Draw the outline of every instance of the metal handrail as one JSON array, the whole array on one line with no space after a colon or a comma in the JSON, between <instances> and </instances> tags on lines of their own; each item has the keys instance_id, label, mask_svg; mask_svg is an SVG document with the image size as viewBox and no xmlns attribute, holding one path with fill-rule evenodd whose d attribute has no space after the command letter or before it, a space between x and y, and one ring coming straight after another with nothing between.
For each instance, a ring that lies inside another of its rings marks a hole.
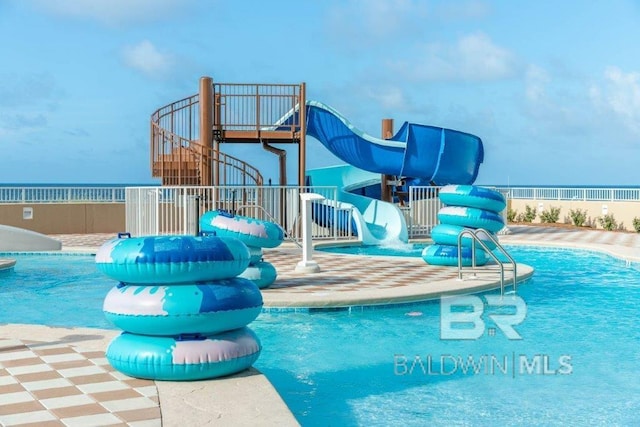
<instances>
[{"instance_id":1,"label":"metal handrail","mask_svg":"<svg viewBox=\"0 0 640 427\"><path fill-rule=\"evenodd\" d=\"M211 165L214 158L222 166L230 169L232 173L237 172L239 176L238 182L221 182L225 184L254 185L259 186L263 185L263 178L258 169L239 159L224 153L211 147L206 147L197 142L200 131L197 119L199 112L199 95L195 94L160 108L151 114L151 167L153 176L176 181L182 184L186 182L202 182L200 176L189 176L183 162L191 161L195 164L206 164ZM165 176L165 163L170 162L165 158L168 154L172 160L182 165L177 170L177 176ZM227 176L225 168L224 179Z\"/></svg>"},{"instance_id":2,"label":"metal handrail","mask_svg":"<svg viewBox=\"0 0 640 427\"><path fill-rule=\"evenodd\" d=\"M504 296L504 263L488 247L476 233L483 232L491 242L495 244L497 249L506 257L513 266L513 289L515 293L517 289L517 265L515 261L493 235L487 230L481 228L475 229L465 228L458 234L458 276L459 280L462 280L463 267L462 264L462 238L466 235L470 235L473 241L471 248L472 250L472 269L476 269L476 259L475 254L476 246L475 242L479 243L482 248L489 254L499 267L500 271L500 284L501 296Z\"/></svg>"},{"instance_id":3,"label":"metal handrail","mask_svg":"<svg viewBox=\"0 0 640 427\"><path fill-rule=\"evenodd\" d=\"M238 207L237 212L241 212L245 208L258 209L264 213L267 218L274 223L278 224L282 229L287 240L289 240L295 244L300 248L303 246L292 236L288 233L282 225L278 223L277 219L272 216L263 206L257 205L242 205Z\"/></svg>"}]
</instances>

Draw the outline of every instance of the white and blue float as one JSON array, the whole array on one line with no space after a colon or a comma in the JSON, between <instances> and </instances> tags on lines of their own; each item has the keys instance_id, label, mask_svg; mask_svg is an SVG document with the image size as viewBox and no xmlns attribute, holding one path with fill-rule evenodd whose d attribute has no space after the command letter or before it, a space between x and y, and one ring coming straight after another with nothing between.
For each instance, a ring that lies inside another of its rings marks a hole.
<instances>
[{"instance_id":1,"label":"white and blue float","mask_svg":"<svg viewBox=\"0 0 640 427\"><path fill-rule=\"evenodd\" d=\"M250 260L249 264L251 265L263 261L263 252L262 248L249 246L250 258Z\"/></svg>"},{"instance_id":2,"label":"white and blue float","mask_svg":"<svg viewBox=\"0 0 640 427\"><path fill-rule=\"evenodd\" d=\"M277 269L270 263L263 260L263 248L275 248L284 242L284 231L278 224L245 216L233 214L223 210L207 211L201 216L199 225L202 233L212 233L217 236L230 236L238 239L248 246L251 258L248 266L240 276L252 281L261 289L269 287L277 279Z\"/></svg>"},{"instance_id":3,"label":"white and blue float","mask_svg":"<svg viewBox=\"0 0 640 427\"><path fill-rule=\"evenodd\" d=\"M248 246L258 248L274 248L280 245L284 239L284 230L277 224L273 222L261 220L250 217L233 214L223 210L206 211L200 218L199 224L201 232L206 233L215 233L216 236L223 237L233 237L238 239Z\"/></svg>"},{"instance_id":4,"label":"white and blue float","mask_svg":"<svg viewBox=\"0 0 640 427\"><path fill-rule=\"evenodd\" d=\"M119 282L105 297L103 308L106 318L125 331L110 343L106 353L107 360L115 369L133 377L160 380L200 380L233 374L250 367L260 355L261 345L254 333L246 326L256 318L262 310L263 300L257 285L250 280L235 277L246 269L250 261L250 251L244 243L232 237L206 236L156 236L124 239L124 233L119 238L106 242L96 254L96 263L99 270Z\"/></svg>"},{"instance_id":5,"label":"white and blue float","mask_svg":"<svg viewBox=\"0 0 640 427\"><path fill-rule=\"evenodd\" d=\"M422 257L428 264L447 266L457 266L459 253L462 258L460 263L462 266L483 265L487 263L489 258L484 250L484 246L491 251L496 248L496 234L504 228L504 220L501 213L506 208L506 202L504 197L500 192L487 188L470 185L448 185L441 188L438 193L441 202L446 205L438 211L438 219L440 224L432 229L431 234L434 245L427 246L422 253ZM474 240L470 233L465 233L460 236L466 230L471 231L480 242L473 244ZM461 245L460 252L457 245Z\"/></svg>"},{"instance_id":6,"label":"white and blue float","mask_svg":"<svg viewBox=\"0 0 640 427\"><path fill-rule=\"evenodd\" d=\"M250 259L249 249L239 240L214 236L195 236L159 236L128 238L118 238L107 241L97 251L95 259L98 269L108 276L121 282L142 284L175 283L205 280L214 280L238 276L248 266Z\"/></svg>"},{"instance_id":7,"label":"white and blue float","mask_svg":"<svg viewBox=\"0 0 640 427\"><path fill-rule=\"evenodd\" d=\"M503 195L499 192L488 188L471 185L448 185L441 188L438 193L440 199L445 205L454 206L468 207L486 210L497 213L502 212L506 206L506 201Z\"/></svg>"},{"instance_id":8,"label":"white and blue float","mask_svg":"<svg viewBox=\"0 0 640 427\"><path fill-rule=\"evenodd\" d=\"M237 277L248 279L257 285L260 290L267 287L274 283L277 277L277 270L271 263L263 261L252 263L250 263L248 267Z\"/></svg>"},{"instance_id":9,"label":"white and blue float","mask_svg":"<svg viewBox=\"0 0 640 427\"><path fill-rule=\"evenodd\" d=\"M208 282L148 285L128 284L120 284L111 289L105 298L103 305L103 311L107 319L119 328L132 333L147 335L212 334L243 327L256 319L262 310L263 302L261 291L250 281L239 277Z\"/></svg>"},{"instance_id":10,"label":"white and blue float","mask_svg":"<svg viewBox=\"0 0 640 427\"><path fill-rule=\"evenodd\" d=\"M457 225L463 227L476 229L480 228L485 229L493 233L499 232L504 226L504 220L499 214L489 211L477 208L454 206L445 206L438 211L438 220L444 224Z\"/></svg>"},{"instance_id":11,"label":"white and blue float","mask_svg":"<svg viewBox=\"0 0 640 427\"><path fill-rule=\"evenodd\" d=\"M443 245L457 246L459 241L459 236L466 228L458 225L446 224L440 223L431 230L431 238L436 244ZM497 236L493 233L483 230L477 230L475 233L479 240L490 250L494 250L496 246L495 240L497 240ZM473 240L468 233L465 233L460 240L462 247L471 247ZM484 249L480 243L476 242L476 249Z\"/></svg>"},{"instance_id":12,"label":"white and blue float","mask_svg":"<svg viewBox=\"0 0 640 427\"><path fill-rule=\"evenodd\" d=\"M458 266L458 246L434 244L424 248L421 255L424 261L431 265L450 266ZM464 267L474 266L472 248L470 247L463 247L461 250L462 261L461 265ZM488 261L485 251L481 249L475 249L475 266L483 266Z\"/></svg>"},{"instance_id":13,"label":"white and blue float","mask_svg":"<svg viewBox=\"0 0 640 427\"><path fill-rule=\"evenodd\" d=\"M250 367L259 357L261 350L261 343L253 331L246 327L212 335L201 335L155 336L138 335L125 332L115 338L108 347L106 357L111 365L120 372L133 377L158 380L187 381L221 377L242 371Z\"/></svg>"}]
</instances>

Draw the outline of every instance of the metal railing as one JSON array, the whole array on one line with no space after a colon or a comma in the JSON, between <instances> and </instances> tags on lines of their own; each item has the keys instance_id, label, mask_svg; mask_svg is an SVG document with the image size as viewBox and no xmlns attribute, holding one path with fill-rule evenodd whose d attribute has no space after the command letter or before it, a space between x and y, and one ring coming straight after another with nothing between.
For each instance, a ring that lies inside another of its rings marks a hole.
<instances>
[{"instance_id":1,"label":"metal railing","mask_svg":"<svg viewBox=\"0 0 640 427\"><path fill-rule=\"evenodd\" d=\"M300 191L316 191L308 188L293 187L249 186L225 186L215 187L182 187L180 191L173 187L159 187L151 186L133 187L140 195L137 204L160 203L163 207L171 200L179 206L191 206L191 198L199 197L200 214L205 209L212 209L211 200L216 200L216 207L233 210L245 205L247 200L255 206L254 213L249 206L244 208L247 216L260 215L258 206L262 206L281 223L292 229L297 227ZM125 187L84 186L80 187L58 187L54 186L26 187L0 187L0 204L49 203L123 203L135 195L127 196ZM439 187L410 187L408 205L399 207L405 216L409 238L416 239L429 237L433 227L439 223L437 216L439 209L443 206L438 197ZM631 202L640 201L640 189L560 188L515 188L497 187L500 191L515 199L536 197L547 200L553 196L557 200L598 200L607 201L612 198L619 202ZM336 189L330 186L332 192L322 193L328 200L313 205L316 216L314 227L314 239L353 238L352 212L337 201ZM135 223L140 229L155 233L158 218L150 217L151 211L135 213L140 216ZM182 213L167 211L161 217L162 221L177 222L186 220ZM188 231L196 229L193 220L190 226L163 225L158 222L158 227L168 233L171 229ZM158 200L153 199L147 194L157 194ZM143 219L153 225L142 226Z\"/></svg>"},{"instance_id":2,"label":"metal railing","mask_svg":"<svg viewBox=\"0 0 640 427\"><path fill-rule=\"evenodd\" d=\"M640 188L579 188L561 187L551 188L539 187L535 188L531 187L495 187L498 189L508 192L508 198L513 199L548 200L558 200L603 201L640 201Z\"/></svg>"},{"instance_id":3,"label":"metal railing","mask_svg":"<svg viewBox=\"0 0 640 427\"><path fill-rule=\"evenodd\" d=\"M300 193L312 191L324 196L323 206L339 206L337 187L301 187L281 186L263 187L247 186L189 187L179 186L173 187L164 186L160 187L127 187L126 192L126 231L135 236L175 234L196 234L199 230L199 217L209 210L223 209L230 212L278 223L293 240L301 240L300 207ZM334 209L313 209L314 223L312 229L313 239L357 239L350 230L340 226L339 217ZM349 210L349 223L352 215Z\"/></svg>"},{"instance_id":4,"label":"metal railing","mask_svg":"<svg viewBox=\"0 0 640 427\"><path fill-rule=\"evenodd\" d=\"M199 95L197 94L170 104L155 111L151 116L151 162L152 176L162 178L163 183L174 184L186 184L197 185L205 180L203 174L212 176L217 173L221 182L231 185L262 185L264 179L258 170L244 161L199 143L200 129L199 116L200 112ZM215 164L221 169L214 172Z\"/></svg>"},{"instance_id":5,"label":"metal railing","mask_svg":"<svg viewBox=\"0 0 640 427\"><path fill-rule=\"evenodd\" d=\"M439 223L437 216L439 210L444 206L439 199L438 194L440 187L426 186L413 186L409 188L409 203L408 207L400 207L405 215L405 219L408 229L408 234L410 238L422 238L430 236L431 230Z\"/></svg>"},{"instance_id":6,"label":"metal railing","mask_svg":"<svg viewBox=\"0 0 640 427\"><path fill-rule=\"evenodd\" d=\"M517 266L516 262L492 234L486 230L481 228L477 229L472 229L466 228L458 234L458 278L462 281L464 272L471 272L474 276L478 273L483 273L492 272L491 267L485 267L479 270L476 265L476 243L492 258L498 267L500 280L500 286L501 296L504 296L505 282L505 262L499 259L495 253L486 245L478 235L478 233L483 233L483 237L487 238L495 245L497 250L507 258L508 262L512 267L513 276L512 280L513 292L516 293L517 281ZM462 251L463 247L462 240L465 235L471 236L471 241L472 263L471 267L463 267L462 262Z\"/></svg>"},{"instance_id":7,"label":"metal railing","mask_svg":"<svg viewBox=\"0 0 640 427\"><path fill-rule=\"evenodd\" d=\"M301 102L302 85L282 84L245 84L213 83L214 107L214 129L223 133L231 131L250 132L255 132L257 138L263 130L272 130L275 123L289 112L294 111ZM292 116L290 121L277 127L280 132L290 132L292 139L294 133L300 129L299 116Z\"/></svg>"},{"instance_id":8,"label":"metal railing","mask_svg":"<svg viewBox=\"0 0 640 427\"><path fill-rule=\"evenodd\" d=\"M0 187L0 204L48 203L124 203L125 199L125 187Z\"/></svg>"}]
</instances>

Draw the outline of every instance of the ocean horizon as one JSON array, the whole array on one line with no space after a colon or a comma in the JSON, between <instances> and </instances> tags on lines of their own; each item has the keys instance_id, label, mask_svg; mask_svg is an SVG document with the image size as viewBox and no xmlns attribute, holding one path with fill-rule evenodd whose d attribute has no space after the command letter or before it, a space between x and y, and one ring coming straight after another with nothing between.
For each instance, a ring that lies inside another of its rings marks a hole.
<instances>
[{"instance_id":1,"label":"ocean horizon","mask_svg":"<svg viewBox=\"0 0 640 427\"><path fill-rule=\"evenodd\" d=\"M104 188L147 187L156 187L162 185L159 183L0 183L0 188L16 187L21 188L35 188L39 187L46 188ZM631 189L640 188L640 184L634 185L619 185L614 184L608 185L582 184L578 185L556 184L551 185L539 184L474 184L477 185L487 187L512 188L565 188L569 189L574 188L608 188ZM297 184L288 184L293 187L297 187Z\"/></svg>"}]
</instances>

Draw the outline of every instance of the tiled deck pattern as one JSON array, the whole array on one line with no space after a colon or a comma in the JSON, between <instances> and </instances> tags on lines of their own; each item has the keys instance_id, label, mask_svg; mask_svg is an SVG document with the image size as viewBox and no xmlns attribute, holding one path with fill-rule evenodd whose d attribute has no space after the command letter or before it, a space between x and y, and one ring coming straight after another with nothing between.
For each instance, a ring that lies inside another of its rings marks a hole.
<instances>
[{"instance_id":1,"label":"tiled deck pattern","mask_svg":"<svg viewBox=\"0 0 640 427\"><path fill-rule=\"evenodd\" d=\"M126 425L142 427L161 426L159 402L155 382L129 378L114 370L105 359L103 351L84 350L64 344L55 344L14 339L0 339L0 426L89 426Z\"/></svg>"},{"instance_id":2,"label":"tiled deck pattern","mask_svg":"<svg viewBox=\"0 0 640 427\"><path fill-rule=\"evenodd\" d=\"M109 425L160 426L160 407L155 382L132 379L114 371L105 360L103 351L86 351L64 343L47 343L0 337L0 425L67 426ZM283 298L311 294L322 296L355 293L400 291L416 283L436 282L457 277L456 269L428 266L420 259L376 258L374 262L370 258L355 256L342 256L319 252L314 253L314 259L321 265L322 273L313 275L296 274L293 270L300 257L300 250L284 247L265 251L265 259L275 265L279 273L278 281L264 293ZM534 243L595 247L602 250L615 249L617 254L632 259L640 259L640 235L636 234L548 227L512 226L512 233L500 237L502 243ZM65 250L93 250L116 234L95 234L91 235L65 235L51 236L62 241ZM214 419L201 421L207 423Z\"/></svg>"},{"instance_id":3,"label":"tiled deck pattern","mask_svg":"<svg viewBox=\"0 0 640 427\"><path fill-rule=\"evenodd\" d=\"M315 253L313 258L321 267L322 274L312 274L294 273L293 268L300 259L300 255L293 251L279 250L265 251L265 260L274 264L279 274L277 282L262 292L273 293L343 292L370 289L384 289L401 287L419 282L444 280L457 277L457 271L451 268L436 266L428 266L420 259L407 259L387 257L381 257L373 261L369 258L361 256L355 256L343 257L325 253Z\"/></svg>"},{"instance_id":4,"label":"tiled deck pattern","mask_svg":"<svg viewBox=\"0 0 640 427\"><path fill-rule=\"evenodd\" d=\"M301 256L299 248L277 248L264 250L264 260L273 264L278 272L278 278L275 284L262 291L268 293L313 293L342 292L377 289L386 289L411 285L417 282L436 281L457 278L457 271L451 268L427 265L420 259L403 259L392 257L380 257L375 259L375 268L371 258L360 256L341 256L329 253L315 252L313 258L321 267L321 274L310 274L296 273L294 269ZM62 241L64 248L77 247L95 247L116 236L109 234L95 234L93 235L69 235L51 236Z\"/></svg>"}]
</instances>

